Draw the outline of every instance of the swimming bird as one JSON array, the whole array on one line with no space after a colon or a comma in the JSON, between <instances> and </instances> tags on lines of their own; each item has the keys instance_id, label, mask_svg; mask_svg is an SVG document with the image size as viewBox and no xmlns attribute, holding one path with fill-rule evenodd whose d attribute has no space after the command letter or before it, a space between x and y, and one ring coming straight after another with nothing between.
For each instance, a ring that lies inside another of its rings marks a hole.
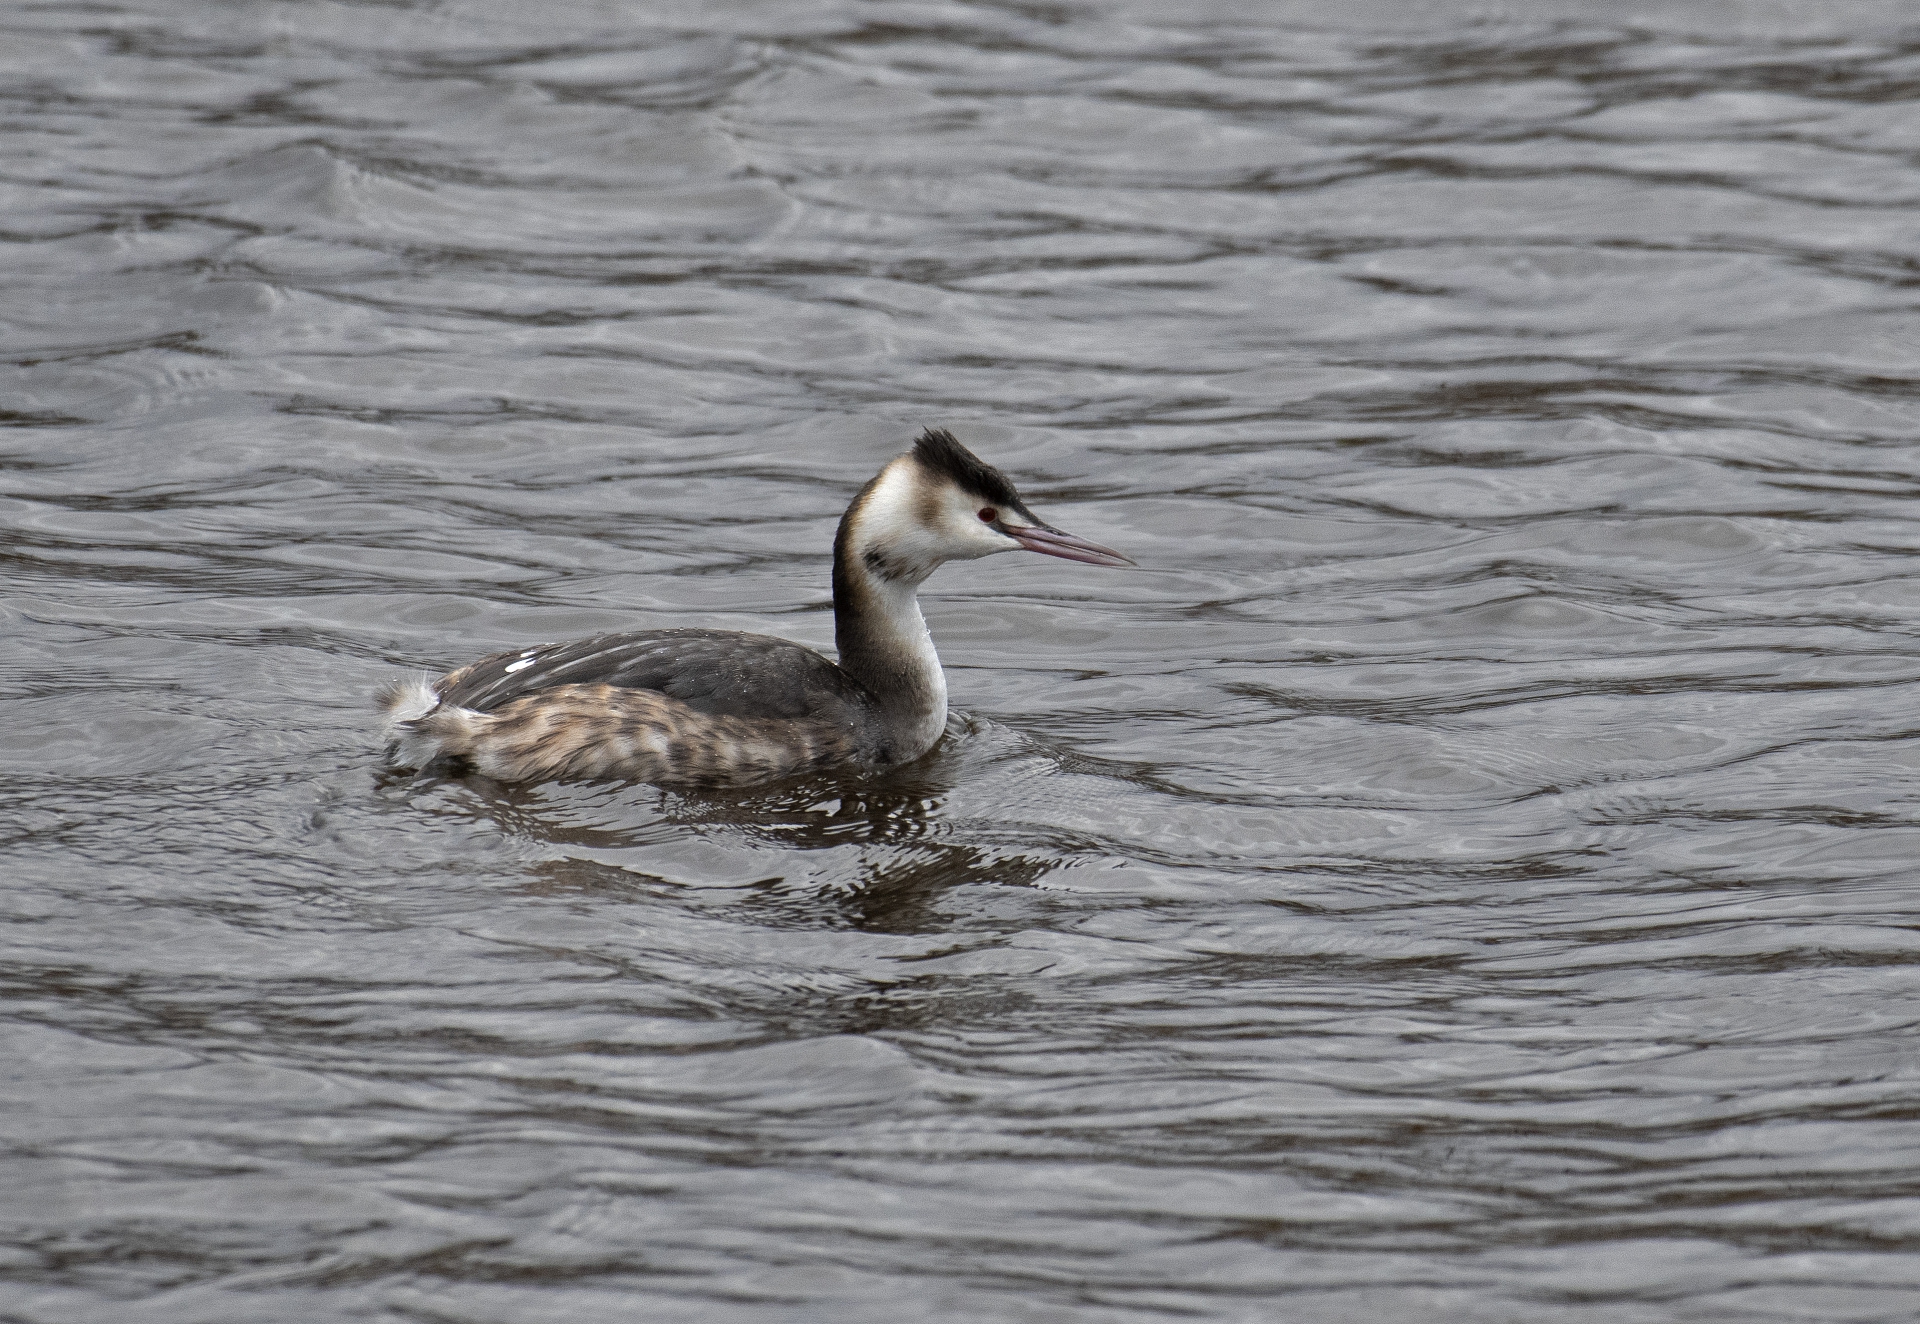
<instances>
[{"instance_id":1,"label":"swimming bird","mask_svg":"<svg viewBox=\"0 0 1920 1324\"><path fill-rule=\"evenodd\" d=\"M795 642L750 633L681 628L617 633L493 654L434 680L416 678L388 685L379 696L394 766L470 772L505 781L628 779L665 784L737 786L828 769L874 770L911 762L933 748L948 715L946 679L917 601L917 589L940 564L1020 549L1101 566L1133 565L1123 554L1054 528L1033 516L1006 475L980 460L945 430L929 429L860 490L840 520L834 542L832 582L838 662Z\"/></svg>"}]
</instances>

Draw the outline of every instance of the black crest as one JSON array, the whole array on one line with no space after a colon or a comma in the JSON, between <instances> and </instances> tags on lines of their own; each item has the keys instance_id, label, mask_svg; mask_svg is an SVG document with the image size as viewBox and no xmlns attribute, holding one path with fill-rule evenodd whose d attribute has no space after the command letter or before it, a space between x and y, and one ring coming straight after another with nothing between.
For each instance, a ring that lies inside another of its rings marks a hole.
<instances>
[{"instance_id":1,"label":"black crest","mask_svg":"<svg viewBox=\"0 0 1920 1324\"><path fill-rule=\"evenodd\" d=\"M988 503L1024 511L1024 507L1011 481L1000 471L985 463L959 443L952 433L944 429L927 428L914 444L913 455L920 464L933 472L946 476L962 488Z\"/></svg>"}]
</instances>

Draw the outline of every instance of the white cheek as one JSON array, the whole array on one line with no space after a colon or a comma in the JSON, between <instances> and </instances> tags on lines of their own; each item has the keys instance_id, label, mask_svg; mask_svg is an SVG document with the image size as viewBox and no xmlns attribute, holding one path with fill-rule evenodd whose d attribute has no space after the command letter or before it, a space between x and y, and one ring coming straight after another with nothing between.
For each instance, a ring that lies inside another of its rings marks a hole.
<instances>
[{"instance_id":1,"label":"white cheek","mask_svg":"<svg viewBox=\"0 0 1920 1324\"><path fill-rule=\"evenodd\" d=\"M1019 548L1018 543L977 518L973 511L967 511L962 517L949 522L949 557L971 559Z\"/></svg>"},{"instance_id":2,"label":"white cheek","mask_svg":"<svg viewBox=\"0 0 1920 1324\"><path fill-rule=\"evenodd\" d=\"M929 512L916 492L912 464L897 460L884 474L869 498L863 532L868 546L884 549L887 559L917 582L943 561L974 559L1017 548L1021 545L978 518L979 501L953 491L942 493L935 511Z\"/></svg>"}]
</instances>

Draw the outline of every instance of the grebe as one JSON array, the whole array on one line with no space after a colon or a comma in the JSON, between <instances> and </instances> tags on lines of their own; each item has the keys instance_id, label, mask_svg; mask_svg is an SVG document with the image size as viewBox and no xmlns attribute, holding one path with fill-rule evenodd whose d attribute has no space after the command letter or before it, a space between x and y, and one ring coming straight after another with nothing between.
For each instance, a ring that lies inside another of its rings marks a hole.
<instances>
[{"instance_id":1,"label":"grebe","mask_svg":"<svg viewBox=\"0 0 1920 1324\"><path fill-rule=\"evenodd\" d=\"M1134 565L1122 554L1051 527L1030 513L1007 476L981 461L944 430L928 429L908 452L889 462L856 496L837 525L832 580L838 664L795 642L741 632L679 629L618 633L494 654L432 681L418 678L389 685L380 694L394 766L469 771L506 782L618 778L670 784L737 786L830 768L875 769L909 762L931 749L944 731L948 702L944 675L917 601L917 589L941 563L1022 549L1095 565Z\"/></svg>"}]
</instances>

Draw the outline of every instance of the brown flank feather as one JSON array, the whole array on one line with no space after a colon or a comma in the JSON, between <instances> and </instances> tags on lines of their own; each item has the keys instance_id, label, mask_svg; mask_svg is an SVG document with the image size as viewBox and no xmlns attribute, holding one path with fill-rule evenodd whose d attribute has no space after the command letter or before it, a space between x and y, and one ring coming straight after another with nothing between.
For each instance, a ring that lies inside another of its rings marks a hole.
<instances>
[{"instance_id":1,"label":"brown flank feather","mask_svg":"<svg viewBox=\"0 0 1920 1324\"><path fill-rule=\"evenodd\" d=\"M461 761L482 775L508 781L627 779L705 786L745 785L844 763L852 753L847 736L827 723L797 719L774 721L707 715L661 692L595 684L557 686L508 703L487 714L445 705L412 724L422 733L439 739L442 757Z\"/></svg>"}]
</instances>

